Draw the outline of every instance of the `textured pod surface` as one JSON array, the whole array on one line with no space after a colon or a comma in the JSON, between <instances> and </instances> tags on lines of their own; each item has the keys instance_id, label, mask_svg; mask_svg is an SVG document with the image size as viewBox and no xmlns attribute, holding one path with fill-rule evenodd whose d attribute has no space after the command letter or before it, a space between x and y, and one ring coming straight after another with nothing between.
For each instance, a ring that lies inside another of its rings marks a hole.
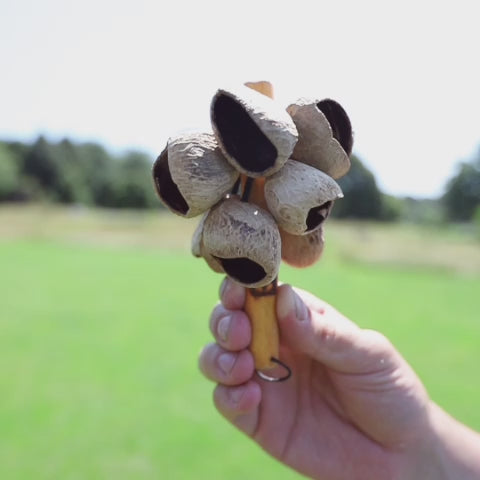
<instances>
[{"instance_id":1,"label":"textured pod surface","mask_svg":"<svg viewBox=\"0 0 480 480\"><path fill-rule=\"evenodd\" d=\"M217 260L206 252L203 245L203 234L204 224L209 212L206 212L202 217L195 230L192 236L191 247L191 251L192 255L198 258L203 258L211 269L217 273L225 273L221 265L218 260Z\"/></svg>"},{"instance_id":2,"label":"textured pod surface","mask_svg":"<svg viewBox=\"0 0 480 480\"><path fill-rule=\"evenodd\" d=\"M309 267L319 260L323 252L324 246L323 228L321 226L320 228L311 233L304 235L293 235L281 229L280 230L282 245L281 249L282 259L288 264L294 267L301 268Z\"/></svg>"},{"instance_id":3,"label":"textured pod surface","mask_svg":"<svg viewBox=\"0 0 480 480\"><path fill-rule=\"evenodd\" d=\"M167 146L156 160L153 167L153 176L157 192L161 200L172 212L185 217L193 217L206 211L221 199L232 187L238 178L239 174L225 159L213 134L205 133L194 133L175 137L170 139Z\"/></svg>"},{"instance_id":4,"label":"textured pod surface","mask_svg":"<svg viewBox=\"0 0 480 480\"><path fill-rule=\"evenodd\" d=\"M202 241L205 252L219 261L226 274L246 287L259 287L267 285L277 277L281 259L281 243L279 231L272 216L267 212L254 205L241 201L237 198L231 197L214 207L207 216L204 225Z\"/></svg>"},{"instance_id":5,"label":"textured pod surface","mask_svg":"<svg viewBox=\"0 0 480 480\"><path fill-rule=\"evenodd\" d=\"M329 176L316 168L294 160L289 160L281 171L267 178L265 184L265 198L270 212L276 220L280 228L294 235L301 235L315 230L325 221L335 200L343 196L341 189L335 181Z\"/></svg>"},{"instance_id":6,"label":"textured pod surface","mask_svg":"<svg viewBox=\"0 0 480 480\"><path fill-rule=\"evenodd\" d=\"M291 155L297 140L297 131L292 118L271 99L252 89L245 86L241 86L233 90L219 89L213 98L211 105L211 119L212 127L224 154L234 167L239 171L251 177L258 177L267 176L279 170Z\"/></svg>"},{"instance_id":7,"label":"textured pod surface","mask_svg":"<svg viewBox=\"0 0 480 480\"><path fill-rule=\"evenodd\" d=\"M353 139L351 123L344 109L335 101L328 99L321 101L303 98L286 108L297 128L299 137L292 156L295 160L305 163L321 170L336 179L341 177L347 173L350 167L349 157L353 144Z\"/></svg>"}]
</instances>

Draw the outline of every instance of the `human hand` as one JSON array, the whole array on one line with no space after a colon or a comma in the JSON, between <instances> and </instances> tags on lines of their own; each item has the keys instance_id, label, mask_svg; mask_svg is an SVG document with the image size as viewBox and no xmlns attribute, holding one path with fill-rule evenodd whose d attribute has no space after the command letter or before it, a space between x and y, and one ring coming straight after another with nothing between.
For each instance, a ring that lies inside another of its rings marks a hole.
<instances>
[{"instance_id":1,"label":"human hand","mask_svg":"<svg viewBox=\"0 0 480 480\"><path fill-rule=\"evenodd\" d=\"M280 358L294 371L292 377L284 383L268 383L256 378L253 357L247 348L251 339L250 322L244 311L245 289L227 278L222 288L221 301L211 313L210 327L217 342L206 346L200 357L199 364L204 375L218 384L214 393L214 401L219 412L273 456L301 473L317 479L378 479L439 478L432 463L424 462L434 451L435 436L431 434L431 403L423 386L413 371L388 340L378 332L361 329L330 306L306 292L283 285L278 288L277 311L281 340Z\"/></svg>"}]
</instances>

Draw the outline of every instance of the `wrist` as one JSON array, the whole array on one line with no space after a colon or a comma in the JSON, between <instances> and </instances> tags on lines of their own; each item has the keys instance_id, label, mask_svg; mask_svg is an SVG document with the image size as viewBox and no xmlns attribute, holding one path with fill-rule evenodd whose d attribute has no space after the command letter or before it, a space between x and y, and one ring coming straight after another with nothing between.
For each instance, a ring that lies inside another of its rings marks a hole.
<instances>
[{"instance_id":1,"label":"wrist","mask_svg":"<svg viewBox=\"0 0 480 480\"><path fill-rule=\"evenodd\" d=\"M433 402L429 401L426 411L427 417L422 435L413 443L408 445L401 453L397 473L396 480L456 480L460 479L465 480L472 478L480 479L478 475L474 477L466 476L462 469L464 463L459 456L458 447L463 444L463 432L458 423Z\"/></svg>"},{"instance_id":2,"label":"wrist","mask_svg":"<svg viewBox=\"0 0 480 480\"><path fill-rule=\"evenodd\" d=\"M422 462L430 464L429 476L413 476L412 479L429 478L443 480L480 480L480 435L454 419L436 404L431 401L430 408L430 430L427 436L427 455Z\"/></svg>"},{"instance_id":3,"label":"wrist","mask_svg":"<svg viewBox=\"0 0 480 480\"><path fill-rule=\"evenodd\" d=\"M434 403L428 400L425 413L426 415L424 427L421 435L413 442L404 447L399 457L398 467L395 480L446 480L449 478L446 474L444 464L443 466L441 436L438 430L437 410L438 408Z\"/></svg>"}]
</instances>

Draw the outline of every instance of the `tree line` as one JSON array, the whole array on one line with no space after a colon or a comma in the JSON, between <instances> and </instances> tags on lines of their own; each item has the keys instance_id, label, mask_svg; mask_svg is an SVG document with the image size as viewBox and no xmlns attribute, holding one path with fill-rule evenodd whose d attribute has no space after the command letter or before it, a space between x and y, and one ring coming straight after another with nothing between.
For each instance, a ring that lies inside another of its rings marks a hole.
<instances>
[{"instance_id":1,"label":"tree line","mask_svg":"<svg viewBox=\"0 0 480 480\"><path fill-rule=\"evenodd\" d=\"M133 208L137 209L162 208L154 190L151 174L151 167L154 159L145 152L131 150L115 156L98 143L75 143L66 138L57 142L51 142L41 135L32 143L13 141L0 141L0 202L31 202L46 201L68 204L79 204L109 208ZM351 156L352 165L349 173L338 181L345 195L334 207L333 216L340 218L367 219L387 221L401 220L422 221L468 221L480 216L480 150L472 160L458 164L458 170L446 185L445 194L440 198L432 200L418 200L411 198L399 198L387 195L380 191L374 175L356 155Z\"/></svg>"},{"instance_id":2,"label":"tree line","mask_svg":"<svg viewBox=\"0 0 480 480\"><path fill-rule=\"evenodd\" d=\"M50 142L41 135L32 145L20 142L0 142L0 201L21 201L25 202L48 201L67 204L80 204L112 208L150 208L158 206L159 202L153 189L150 171L152 160L147 154L139 151L128 151L120 155L112 155L102 146L96 143L74 143L67 139L56 142Z\"/></svg>"}]
</instances>

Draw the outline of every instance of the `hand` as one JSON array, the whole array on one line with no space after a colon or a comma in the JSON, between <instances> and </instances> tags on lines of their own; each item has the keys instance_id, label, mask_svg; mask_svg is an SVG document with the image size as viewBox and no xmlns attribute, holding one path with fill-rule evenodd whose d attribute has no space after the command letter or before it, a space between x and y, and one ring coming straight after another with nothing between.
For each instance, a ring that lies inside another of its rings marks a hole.
<instances>
[{"instance_id":1,"label":"hand","mask_svg":"<svg viewBox=\"0 0 480 480\"><path fill-rule=\"evenodd\" d=\"M272 455L299 472L317 479L375 479L440 478L432 463L426 462L436 446L431 426L431 403L423 386L413 371L385 337L374 331L361 329L330 306L304 291L294 290L287 284L278 288L277 313L281 338L281 358L294 372L287 382L270 384L255 376L254 361L248 349L251 337L249 320L243 310L246 289L227 279L221 292L221 302L212 312L210 326L216 342L206 346L200 357L199 364L204 375L218 384L214 393L214 402L220 413Z\"/></svg>"}]
</instances>

